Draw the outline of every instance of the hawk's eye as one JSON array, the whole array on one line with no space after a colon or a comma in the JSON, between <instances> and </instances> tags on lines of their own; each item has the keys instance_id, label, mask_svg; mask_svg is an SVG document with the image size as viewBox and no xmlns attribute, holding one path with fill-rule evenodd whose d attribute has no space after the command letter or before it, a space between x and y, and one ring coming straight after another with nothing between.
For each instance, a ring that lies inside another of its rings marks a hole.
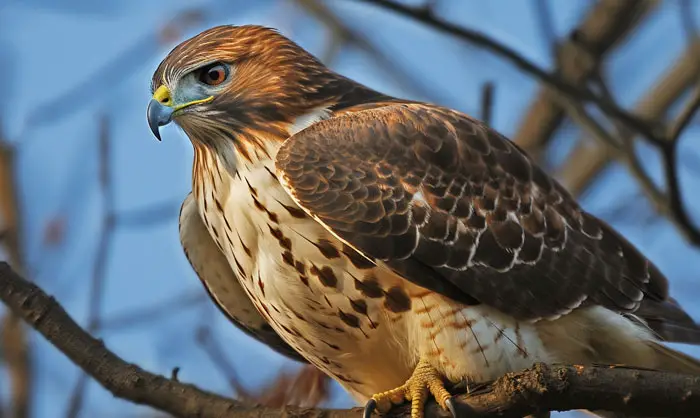
<instances>
[{"instance_id":1,"label":"hawk's eye","mask_svg":"<svg viewBox=\"0 0 700 418\"><path fill-rule=\"evenodd\" d=\"M215 86L219 85L225 81L228 76L228 68L223 64L219 63L215 63L205 67L200 70L199 75L199 81L210 86Z\"/></svg>"}]
</instances>

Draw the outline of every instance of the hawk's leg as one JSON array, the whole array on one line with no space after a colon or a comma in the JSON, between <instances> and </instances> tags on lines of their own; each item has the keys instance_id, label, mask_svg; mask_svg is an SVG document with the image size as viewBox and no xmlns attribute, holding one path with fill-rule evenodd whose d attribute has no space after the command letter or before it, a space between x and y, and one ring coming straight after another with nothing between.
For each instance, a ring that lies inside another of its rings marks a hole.
<instances>
[{"instance_id":1,"label":"hawk's leg","mask_svg":"<svg viewBox=\"0 0 700 418\"><path fill-rule=\"evenodd\" d=\"M402 386L386 392L376 394L367 402L364 412L364 418L369 418L375 408L382 413L387 412L391 409L393 405L402 403L405 400L411 401L411 418L422 418L424 414L424 405L428 398L429 394L433 395L438 403L441 407L450 411L452 415L456 418L456 410L450 393L445 389L442 375L426 360L421 359L415 369L411 377Z\"/></svg>"}]
</instances>

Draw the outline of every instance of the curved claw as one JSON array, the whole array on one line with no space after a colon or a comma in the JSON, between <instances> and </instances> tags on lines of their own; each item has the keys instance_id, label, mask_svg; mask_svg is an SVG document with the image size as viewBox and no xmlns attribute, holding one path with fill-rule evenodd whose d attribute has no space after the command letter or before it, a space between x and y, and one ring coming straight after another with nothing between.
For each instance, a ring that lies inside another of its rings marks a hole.
<instances>
[{"instance_id":1,"label":"curved claw","mask_svg":"<svg viewBox=\"0 0 700 418\"><path fill-rule=\"evenodd\" d=\"M450 412L453 418L457 418L457 410L455 401L453 397L450 397L445 400L445 405Z\"/></svg>"},{"instance_id":2,"label":"curved claw","mask_svg":"<svg viewBox=\"0 0 700 418\"><path fill-rule=\"evenodd\" d=\"M371 418L373 412L376 408L377 407L377 403L375 399L372 398L367 401L363 413L363 418Z\"/></svg>"}]
</instances>

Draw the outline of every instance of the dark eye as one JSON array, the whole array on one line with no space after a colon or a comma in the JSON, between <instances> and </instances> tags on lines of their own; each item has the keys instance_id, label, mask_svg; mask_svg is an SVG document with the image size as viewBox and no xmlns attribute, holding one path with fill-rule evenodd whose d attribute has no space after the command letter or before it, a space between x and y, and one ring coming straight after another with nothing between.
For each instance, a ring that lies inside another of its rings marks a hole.
<instances>
[{"instance_id":1,"label":"dark eye","mask_svg":"<svg viewBox=\"0 0 700 418\"><path fill-rule=\"evenodd\" d=\"M205 67L200 70L199 77L199 81L203 83L211 86L215 86L219 85L225 81L228 76L228 69L224 64L216 63Z\"/></svg>"}]
</instances>

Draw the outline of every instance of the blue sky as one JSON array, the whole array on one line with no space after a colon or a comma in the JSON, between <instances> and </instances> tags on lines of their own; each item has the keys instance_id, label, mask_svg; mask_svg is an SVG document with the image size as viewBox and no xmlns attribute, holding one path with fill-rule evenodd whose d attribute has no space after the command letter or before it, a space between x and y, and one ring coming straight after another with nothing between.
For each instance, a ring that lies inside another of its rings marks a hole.
<instances>
[{"instance_id":1,"label":"blue sky","mask_svg":"<svg viewBox=\"0 0 700 418\"><path fill-rule=\"evenodd\" d=\"M98 119L105 114L110 124L110 162L117 213L157 207L158 218L147 225L120 224L112 238L104 279L105 289L99 316L107 321L179 298L204 293L178 245L176 218L181 201L189 190L192 151L188 140L175 126L163 129L164 141L159 143L150 135L145 117L151 73L176 41L163 44L156 35L159 28L179 13L193 8L202 12L202 21L181 34L180 40L213 25L255 23L276 27L315 54L322 55L330 39L327 29L286 0L237 1L187 0L112 1L66 0L5 0L0 6L0 91L4 92L0 120L10 141L20 146L18 174L23 205L25 247L33 279L58 299L75 319L84 324L88 315L89 291L104 205L98 182ZM491 54L355 0L334 0L326 2L344 21L367 37L421 86L409 85L377 64L370 55L352 46L345 47L331 64L337 71L388 94L432 101L478 115L482 83L492 81L496 86L493 126L508 136L515 133L521 116L539 87L531 78ZM297 366L236 331L206 300L181 306L174 303L169 314L124 328L108 328L98 333L118 355L151 371L168 374L175 365L181 367L180 379L227 394L229 385L195 340L195 331L203 325L210 326L248 387L256 387L282 370ZM685 243L668 221L638 222L639 215L651 211L625 169L615 165L581 203L590 211L605 218L622 201L633 202L630 217L609 219L670 277L672 294L700 321L700 253ZM666 0L644 24L638 36L622 46L606 64L605 72L620 102L630 106L648 89L685 47L678 0ZM540 65L550 68L554 62L531 0L442 0L437 12L506 43ZM67 400L79 371L38 335L31 335L36 366L35 417L64 417ZM146 410L116 399L91 381L82 416L136 416ZM592 3L588 0L550 1L556 36L565 36ZM692 124L682 139L682 161L696 162L698 125ZM46 228L58 219L65 225L65 233L58 245L45 244ZM682 171L682 186L686 191L699 187L697 168ZM573 125L557 136L563 150L580 136ZM653 174L660 175L659 160L644 148L640 152ZM346 406L353 404L338 388L331 405ZM700 196L686 192L688 204L700 214ZM7 396L7 383L0 379L0 394ZM693 17L700 18L700 8L694 3ZM681 348L700 356L699 349Z\"/></svg>"}]
</instances>

